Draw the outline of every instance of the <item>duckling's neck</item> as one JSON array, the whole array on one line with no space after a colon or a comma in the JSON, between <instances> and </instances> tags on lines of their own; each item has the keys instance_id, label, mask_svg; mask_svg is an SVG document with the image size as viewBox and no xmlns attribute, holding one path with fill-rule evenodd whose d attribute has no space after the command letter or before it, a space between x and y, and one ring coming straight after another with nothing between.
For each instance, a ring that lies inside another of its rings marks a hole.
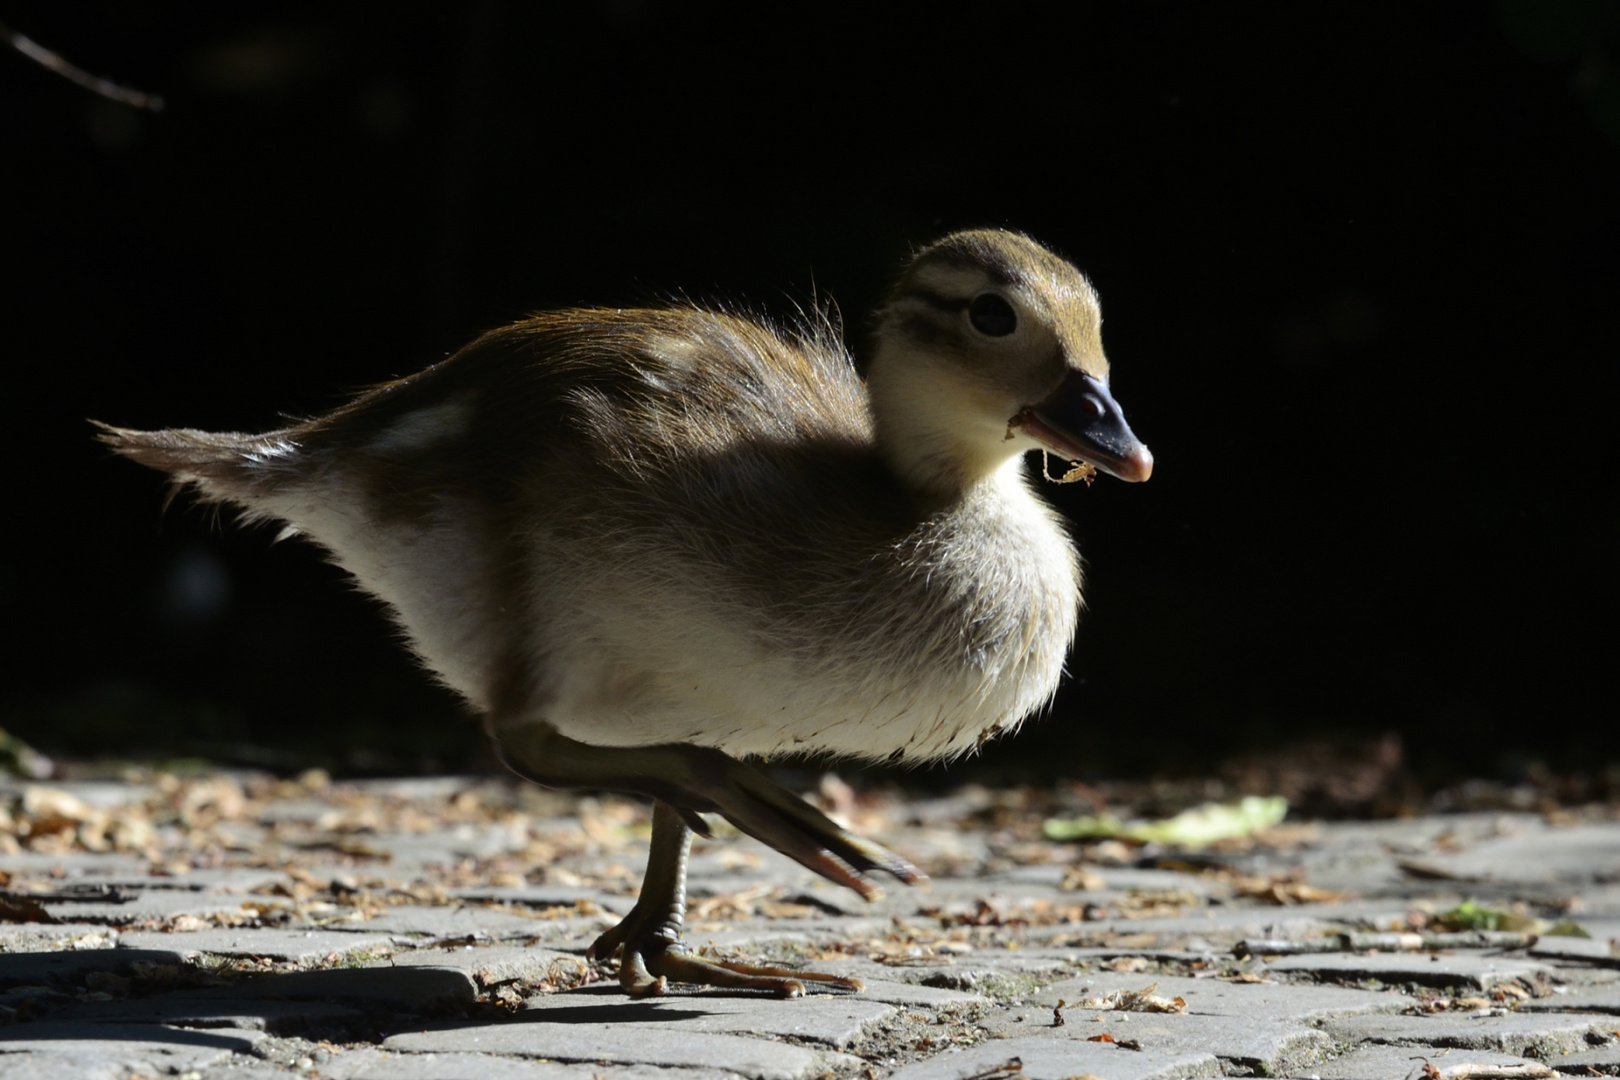
<instances>
[{"instance_id":1,"label":"duckling's neck","mask_svg":"<svg viewBox=\"0 0 1620 1080\"><path fill-rule=\"evenodd\" d=\"M1025 447L1006 438L1007 420L997 420L997 402L976 400L973 393L951 379L947 368L914 356L899 362L881 353L873 358L867 378L878 449L891 469L907 485L931 496L952 499L984 483L1017 476L1014 460Z\"/></svg>"}]
</instances>

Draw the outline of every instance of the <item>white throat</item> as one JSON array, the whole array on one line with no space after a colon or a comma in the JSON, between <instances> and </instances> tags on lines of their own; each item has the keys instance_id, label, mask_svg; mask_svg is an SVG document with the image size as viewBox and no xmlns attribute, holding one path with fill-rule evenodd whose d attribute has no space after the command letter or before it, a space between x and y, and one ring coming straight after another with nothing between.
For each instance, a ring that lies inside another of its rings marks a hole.
<instances>
[{"instance_id":1,"label":"white throat","mask_svg":"<svg viewBox=\"0 0 1620 1080\"><path fill-rule=\"evenodd\" d=\"M1010 461L1036 445L1026 437L1008 438L1008 422L1017 408L1001 400L1001 395L965 385L949 363L919 353L896 358L885 349L872 359L867 379L878 447L895 474L917 489L948 495L968 489L1000 473Z\"/></svg>"}]
</instances>

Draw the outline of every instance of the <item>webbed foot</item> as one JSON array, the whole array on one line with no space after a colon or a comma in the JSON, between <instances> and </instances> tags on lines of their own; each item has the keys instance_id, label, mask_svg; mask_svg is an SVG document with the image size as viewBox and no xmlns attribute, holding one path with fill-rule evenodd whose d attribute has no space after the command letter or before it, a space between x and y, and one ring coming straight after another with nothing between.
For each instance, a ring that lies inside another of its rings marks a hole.
<instances>
[{"instance_id":1,"label":"webbed foot","mask_svg":"<svg viewBox=\"0 0 1620 1080\"><path fill-rule=\"evenodd\" d=\"M590 959L606 959L619 950L619 977L622 988L633 996L656 996L665 992L666 980L725 988L761 991L781 997L803 996L806 981L859 992L864 986L859 980L820 973L710 959L691 954L680 939L685 915L685 873L693 832L680 811L660 801L654 804L652 840L648 868L637 905L619 924L602 934L586 952Z\"/></svg>"}]
</instances>

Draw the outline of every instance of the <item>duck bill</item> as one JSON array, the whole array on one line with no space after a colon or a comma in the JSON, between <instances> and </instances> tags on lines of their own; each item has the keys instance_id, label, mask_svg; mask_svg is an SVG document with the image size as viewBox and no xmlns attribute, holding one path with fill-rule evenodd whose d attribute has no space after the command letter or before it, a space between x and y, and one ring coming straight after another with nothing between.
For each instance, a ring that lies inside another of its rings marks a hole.
<instances>
[{"instance_id":1,"label":"duck bill","mask_svg":"<svg viewBox=\"0 0 1620 1080\"><path fill-rule=\"evenodd\" d=\"M1023 409L1011 420L1010 429L1027 435L1043 447L1070 460L1078 460L1125 481L1136 482L1149 480L1153 467L1153 455L1132 432L1121 409L1104 383L1082 372L1071 370L1055 393L1039 403Z\"/></svg>"}]
</instances>

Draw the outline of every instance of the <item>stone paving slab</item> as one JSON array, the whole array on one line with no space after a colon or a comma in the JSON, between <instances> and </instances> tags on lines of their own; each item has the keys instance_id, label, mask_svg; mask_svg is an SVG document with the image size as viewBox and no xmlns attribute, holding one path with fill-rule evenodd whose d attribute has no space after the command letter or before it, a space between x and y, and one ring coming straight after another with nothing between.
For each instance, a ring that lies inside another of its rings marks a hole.
<instances>
[{"instance_id":1,"label":"stone paving slab","mask_svg":"<svg viewBox=\"0 0 1620 1080\"><path fill-rule=\"evenodd\" d=\"M1334 981L1378 981L1384 983L1487 989L1499 983L1552 974L1554 969L1544 963L1511 959L1490 955L1472 955L1458 952L1449 956L1435 953L1321 954L1286 957L1267 962L1266 969L1274 974L1303 973Z\"/></svg>"},{"instance_id":2,"label":"stone paving slab","mask_svg":"<svg viewBox=\"0 0 1620 1080\"><path fill-rule=\"evenodd\" d=\"M96 882L111 888L163 891L204 892L212 894L245 895L286 880L282 869L258 867L232 867L228 868L191 868L179 873L155 873L150 871L127 875L112 873L97 876Z\"/></svg>"},{"instance_id":3,"label":"stone paving slab","mask_svg":"<svg viewBox=\"0 0 1620 1080\"><path fill-rule=\"evenodd\" d=\"M397 954L374 963L375 967L423 967L452 969L464 972L482 986L522 980L540 981L551 977L564 977L577 972L588 970L582 957L537 946L469 946L450 948L426 948Z\"/></svg>"},{"instance_id":4,"label":"stone paving slab","mask_svg":"<svg viewBox=\"0 0 1620 1080\"><path fill-rule=\"evenodd\" d=\"M321 1080L594 1080L604 1074L604 1067L597 1064L571 1065L474 1053L391 1054L373 1050L362 1050L337 1055L318 1065ZM737 1074L710 1068L667 1068L643 1065L617 1065L612 1068L613 1080L734 1080Z\"/></svg>"},{"instance_id":5,"label":"stone paving slab","mask_svg":"<svg viewBox=\"0 0 1620 1080\"><path fill-rule=\"evenodd\" d=\"M312 1027L340 1027L363 1018L363 1011L334 1003L305 1001L245 1000L221 996L202 998L178 996L160 996L151 998L78 1002L52 1015L60 1021L93 1024L160 1024L172 1027L199 1029L226 1028L275 1034L299 1034Z\"/></svg>"},{"instance_id":6,"label":"stone paving slab","mask_svg":"<svg viewBox=\"0 0 1620 1080\"><path fill-rule=\"evenodd\" d=\"M173 949L119 949L110 947L81 950L0 954L0 987L39 985L68 985L82 983L88 975L103 973L124 974L132 972L140 965L181 965L185 963L183 952Z\"/></svg>"},{"instance_id":7,"label":"stone paving slab","mask_svg":"<svg viewBox=\"0 0 1620 1080\"><path fill-rule=\"evenodd\" d=\"M452 866L464 859L487 859L523 850L526 840L505 829L494 827L483 828L459 827L446 832L425 834L407 833L365 837L365 848L386 855L392 868L414 868L433 865Z\"/></svg>"},{"instance_id":8,"label":"stone paving slab","mask_svg":"<svg viewBox=\"0 0 1620 1080\"><path fill-rule=\"evenodd\" d=\"M805 941L813 937L845 940L883 937L893 926L893 918L832 917L816 913L807 917L788 919L754 918L727 920L693 920L688 927L688 935L694 944L710 942L736 944L790 937ZM614 920L603 921L604 928Z\"/></svg>"},{"instance_id":9,"label":"stone paving slab","mask_svg":"<svg viewBox=\"0 0 1620 1080\"><path fill-rule=\"evenodd\" d=\"M1106 1036L1116 1041L1131 1040L1145 1051L1176 1056L1211 1053L1232 1069L1276 1076L1291 1066L1317 1060L1333 1047L1332 1040L1320 1029L1265 1015L1238 1017L1203 1014L1169 1014L1113 1011L1092 1012L1076 1008L1066 1010L1063 1026L1053 1026L1050 1013L1025 1016L1022 1022L1006 1013L992 1014L980 1022L995 1037L1086 1044L1094 1037Z\"/></svg>"},{"instance_id":10,"label":"stone paving slab","mask_svg":"<svg viewBox=\"0 0 1620 1080\"><path fill-rule=\"evenodd\" d=\"M870 985L893 981L950 992L974 994L993 993L1000 997L1025 995L1069 972L1074 964L1065 956L1032 955L1021 950L1015 953L918 958L912 963L876 962L869 959L843 959L815 962L814 968L825 973L859 979Z\"/></svg>"},{"instance_id":11,"label":"stone paving slab","mask_svg":"<svg viewBox=\"0 0 1620 1080\"><path fill-rule=\"evenodd\" d=\"M843 1050L874 1026L895 1013L896 1007L855 994L811 995L793 1002L791 1009L760 1009L758 998L722 996L716 993L676 993L650 1000L628 1000L611 985L574 992L536 997L526 1003L521 1017L526 1021L574 1025L605 1024L652 1028L662 1031L678 1031L764 1034Z\"/></svg>"},{"instance_id":12,"label":"stone paving slab","mask_svg":"<svg viewBox=\"0 0 1620 1080\"><path fill-rule=\"evenodd\" d=\"M1424 853L1421 866L1460 881L1509 882L1522 885L1559 885L1614 880L1620 876L1620 848L1616 847L1613 826L1550 827L1538 819L1518 819L1504 824L1499 836L1483 839L1461 851Z\"/></svg>"},{"instance_id":13,"label":"stone paving slab","mask_svg":"<svg viewBox=\"0 0 1620 1080\"><path fill-rule=\"evenodd\" d=\"M339 968L256 975L243 978L215 991L192 990L184 992L185 996L212 996L241 1000L276 1000L337 1002L362 1006L429 1012L472 1003L478 991L471 977L464 972L438 967L401 968Z\"/></svg>"},{"instance_id":14,"label":"stone paving slab","mask_svg":"<svg viewBox=\"0 0 1620 1080\"><path fill-rule=\"evenodd\" d=\"M580 887L540 885L536 886L498 886L464 887L447 890L447 894L453 898L468 901L487 901L524 906L532 909L571 908L583 901L587 901L617 915L627 914L634 904L634 898L607 896L599 889Z\"/></svg>"},{"instance_id":15,"label":"stone paving slab","mask_svg":"<svg viewBox=\"0 0 1620 1080\"><path fill-rule=\"evenodd\" d=\"M1242 938L1262 938L1303 939L1322 936L1341 928L1340 913L1317 915L1308 909L1251 908L1203 909L1185 916L1140 918L1105 918L1083 923L1083 931L1093 939L1109 935L1153 938L1156 943L1150 947L1172 947L1191 935L1197 935L1226 948ZM1076 928L1067 925L1036 929L1032 936L1043 938L1073 934ZM1395 909L1384 908L1353 913L1355 918L1372 920L1396 917Z\"/></svg>"},{"instance_id":16,"label":"stone paving slab","mask_svg":"<svg viewBox=\"0 0 1620 1080\"><path fill-rule=\"evenodd\" d=\"M1609 913L1596 912L1589 914L1583 912L1578 921L1595 939L1609 942L1612 948L1620 947L1620 907Z\"/></svg>"},{"instance_id":17,"label":"stone paving slab","mask_svg":"<svg viewBox=\"0 0 1620 1080\"><path fill-rule=\"evenodd\" d=\"M1303 1080L1399 1080L1406 1077L1421 1078L1425 1058L1444 1073L1466 1065L1512 1068L1539 1066L1547 1067L1548 1063L1515 1055L1479 1050L1459 1051L1452 1048L1413 1045L1409 1046L1369 1046L1322 1061L1310 1067L1309 1072L1290 1071L1287 1076Z\"/></svg>"},{"instance_id":18,"label":"stone paving slab","mask_svg":"<svg viewBox=\"0 0 1620 1080\"><path fill-rule=\"evenodd\" d=\"M1566 991L1571 991L1580 988L1612 987L1620 983L1620 968L1601 966L1578 965L1567 963L1556 966L1558 980Z\"/></svg>"},{"instance_id":19,"label":"stone paving slab","mask_svg":"<svg viewBox=\"0 0 1620 1080\"><path fill-rule=\"evenodd\" d=\"M1223 1075L1218 1060L1208 1052L1173 1053L1125 1050L1103 1044L1063 1042L1036 1038L1026 1038L984 1043L956 1054L940 1055L893 1072L894 1080L960 1080L989 1075L1006 1075L1028 1080L1063 1080L1083 1076L1106 1077L1110 1080L1175 1080Z\"/></svg>"},{"instance_id":20,"label":"stone paving slab","mask_svg":"<svg viewBox=\"0 0 1620 1080\"><path fill-rule=\"evenodd\" d=\"M234 927L206 929L179 933L129 931L119 935L118 948L173 950L188 960L203 956L248 957L303 963L329 959L338 960L360 953L389 950L393 939L381 934L342 933L330 931Z\"/></svg>"},{"instance_id":21,"label":"stone paving slab","mask_svg":"<svg viewBox=\"0 0 1620 1080\"><path fill-rule=\"evenodd\" d=\"M1184 872L1152 868L1120 867L1097 868L1089 873L1100 883L1100 888L1065 891L1060 886L1069 876L1072 867L1065 864L1038 864L1013 868L978 878L985 886L1005 888L1022 897L1042 895L1034 887L1043 886L1052 890L1052 895L1093 899L1114 895L1137 893L1186 893L1202 898L1231 896L1232 888L1221 878L1191 875Z\"/></svg>"},{"instance_id":22,"label":"stone paving slab","mask_svg":"<svg viewBox=\"0 0 1620 1080\"><path fill-rule=\"evenodd\" d=\"M119 936L117 931L102 924L65 922L61 923L28 922L0 924L0 953L26 953L65 948L105 948L116 942Z\"/></svg>"},{"instance_id":23,"label":"stone paving slab","mask_svg":"<svg viewBox=\"0 0 1620 1080\"><path fill-rule=\"evenodd\" d=\"M814 928L789 924L773 925L761 922L751 926L744 926L733 929L721 929L710 923L699 923L690 928L686 938L694 948L722 954L768 951L788 951L803 952L812 950L817 943Z\"/></svg>"},{"instance_id":24,"label":"stone paving slab","mask_svg":"<svg viewBox=\"0 0 1620 1080\"><path fill-rule=\"evenodd\" d=\"M1361 1017L1328 1021L1323 1028L1335 1037L1346 1041L1378 1044L1423 1045L1541 1056L1575 1053L1590 1048L1589 1033L1600 1027L1596 1017L1578 1014L1515 1014L1477 1017L1441 1014L1432 1016Z\"/></svg>"},{"instance_id":25,"label":"stone paving slab","mask_svg":"<svg viewBox=\"0 0 1620 1080\"><path fill-rule=\"evenodd\" d=\"M1528 954L1535 958L1575 960L1620 966L1620 960L1608 940L1562 936L1543 936L1527 949Z\"/></svg>"},{"instance_id":26,"label":"stone paving slab","mask_svg":"<svg viewBox=\"0 0 1620 1080\"><path fill-rule=\"evenodd\" d=\"M201 1080L307 1080L310 1074L294 1069L284 1069L265 1063L247 1063L234 1059L209 1068L185 1075Z\"/></svg>"},{"instance_id":27,"label":"stone paving slab","mask_svg":"<svg viewBox=\"0 0 1620 1080\"><path fill-rule=\"evenodd\" d=\"M155 792L150 784L107 780L60 780L42 786L7 773L0 775L0 797L26 798L31 790L37 793L42 790L66 794L73 798L99 810L111 810L137 803L151 796Z\"/></svg>"},{"instance_id":28,"label":"stone paving slab","mask_svg":"<svg viewBox=\"0 0 1620 1080\"><path fill-rule=\"evenodd\" d=\"M860 997L865 1000L900 1006L935 1009L947 1007L958 1008L987 1005L990 999L976 993L918 984L895 982L879 979L866 979ZM826 970L827 965L817 964L817 970Z\"/></svg>"},{"instance_id":29,"label":"stone paving slab","mask_svg":"<svg viewBox=\"0 0 1620 1080\"><path fill-rule=\"evenodd\" d=\"M1574 990L1524 1002L1519 1007L1519 1012L1560 1012L1569 1011L1620 1015L1620 985L1610 984L1605 986Z\"/></svg>"},{"instance_id":30,"label":"stone paving slab","mask_svg":"<svg viewBox=\"0 0 1620 1080\"><path fill-rule=\"evenodd\" d=\"M44 1064L53 1080L64 1080L86 1066L121 1078L132 1073L150 1076L189 1072L253 1051L263 1032L226 1029L195 1031L143 1024L32 1023L0 1028L0 1068L12 1057L28 1057Z\"/></svg>"},{"instance_id":31,"label":"stone paving slab","mask_svg":"<svg viewBox=\"0 0 1620 1080\"><path fill-rule=\"evenodd\" d=\"M446 941L478 937L493 939L521 939L535 936L546 931L546 922L506 911L478 906L461 906L440 907L423 905L394 907L368 919L329 924L328 930L370 935L389 934L406 940L419 939Z\"/></svg>"},{"instance_id":32,"label":"stone paving slab","mask_svg":"<svg viewBox=\"0 0 1620 1080\"><path fill-rule=\"evenodd\" d=\"M116 1055L95 1051L87 1051L82 1053L0 1053L0 1080L62 1080L68 1076L78 1080L124 1080L131 1075L130 1063Z\"/></svg>"},{"instance_id":33,"label":"stone paving slab","mask_svg":"<svg viewBox=\"0 0 1620 1080\"><path fill-rule=\"evenodd\" d=\"M1188 1014L1259 1018L1293 1022L1309 1022L1333 1018L1397 1012L1414 1004L1412 997L1389 991L1370 991L1324 986L1271 983L1238 983L1219 980L1104 972L1060 981L1044 988L1030 1000L1043 1005L1054 1005L1059 999L1072 1003L1118 991L1140 990L1151 984L1156 986L1155 995L1185 1000Z\"/></svg>"},{"instance_id":34,"label":"stone paving slab","mask_svg":"<svg viewBox=\"0 0 1620 1080\"><path fill-rule=\"evenodd\" d=\"M479 1052L544 1058L564 1062L591 1062L670 1066L700 1066L735 1073L758 1080L798 1080L834 1069L858 1067L859 1059L788 1044L728 1034L651 1028L637 1024L601 1022L559 1023L539 1022L442 1028L392 1036L382 1043L384 1049L411 1052Z\"/></svg>"},{"instance_id":35,"label":"stone paving slab","mask_svg":"<svg viewBox=\"0 0 1620 1080\"><path fill-rule=\"evenodd\" d=\"M1566 1054L1551 1059L1546 1063L1561 1073L1580 1076L1600 1075L1620 1075L1620 1040L1600 1048Z\"/></svg>"},{"instance_id":36,"label":"stone paving slab","mask_svg":"<svg viewBox=\"0 0 1620 1080\"><path fill-rule=\"evenodd\" d=\"M53 918L64 921L107 924L121 927L140 923L161 922L183 916L201 918L213 915L239 916L244 912L242 897L223 894L165 889L143 889L127 901L84 900L50 901L41 905Z\"/></svg>"},{"instance_id":37,"label":"stone paving slab","mask_svg":"<svg viewBox=\"0 0 1620 1080\"><path fill-rule=\"evenodd\" d=\"M8 875L48 875L52 881L73 884L100 883L109 878L147 876L151 863L143 858L121 853L93 853L78 852L66 853L22 852L0 855L0 871Z\"/></svg>"},{"instance_id":38,"label":"stone paving slab","mask_svg":"<svg viewBox=\"0 0 1620 1080\"><path fill-rule=\"evenodd\" d=\"M1582 922L1584 923L1588 915L1620 916L1620 879L1610 879L1602 883L1582 889Z\"/></svg>"}]
</instances>

